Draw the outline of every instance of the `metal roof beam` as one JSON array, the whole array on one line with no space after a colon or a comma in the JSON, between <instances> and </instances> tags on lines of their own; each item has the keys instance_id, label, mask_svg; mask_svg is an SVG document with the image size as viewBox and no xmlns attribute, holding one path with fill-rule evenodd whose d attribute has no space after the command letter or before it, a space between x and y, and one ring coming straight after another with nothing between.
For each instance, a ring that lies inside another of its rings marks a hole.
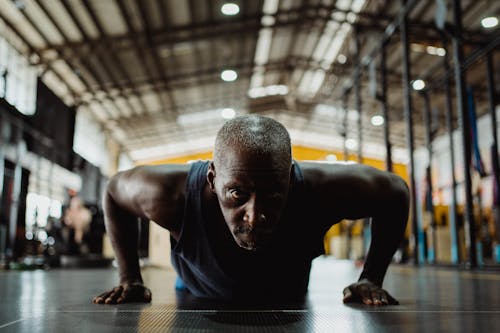
<instances>
[{"instance_id":1,"label":"metal roof beam","mask_svg":"<svg viewBox=\"0 0 500 333\"><path fill-rule=\"evenodd\" d=\"M97 80L97 73L88 65L83 63L85 59L81 59L81 61L78 61L78 58L72 51L71 54L67 56L65 55L61 55L67 63L72 65L72 69L75 73L82 81L85 86L89 92L94 92L91 85L90 81L82 75L78 73L74 70L82 68L86 71L90 73L91 76ZM43 2L39 0L34 0L53 25L66 42L69 40L64 28L56 21L52 13L48 10Z\"/></svg>"},{"instance_id":2,"label":"metal roof beam","mask_svg":"<svg viewBox=\"0 0 500 333\"><path fill-rule=\"evenodd\" d=\"M153 59L154 65L160 77L160 80L163 81L164 88L167 92L168 97L170 106L172 110L176 110L175 103L173 96L170 89L168 87L169 83L166 77L166 71L160 59L159 59L157 47L153 42L151 38L151 25L149 21L144 2L140 0L136 2L139 9L141 19L144 24L145 28L147 44ZM128 22L130 19L123 4L122 5L122 0L119 0L120 6L120 10ZM134 41L136 48L140 53L144 54L144 49L140 47L136 38ZM158 97L161 101L161 93L157 90ZM133 31L133 27L127 23L129 27L129 31ZM165 111L167 108L167 103L163 102ZM150 73L149 75L151 78L152 76Z\"/></svg>"},{"instance_id":3,"label":"metal roof beam","mask_svg":"<svg viewBox=\"0 0 500 333\"><path fill-rule=\"evenodd\" d=\"M2 12L0 10L0 17L6 24L25 44L28 48L31 53L36 54L41 61L42 64L46 66L46 70L50 70L68 89L74 102L78 99L78 95L73 89L62 77L53 67L53 65L44 61L43 55L34 49L26 39L13 25L7 18L3 16ZM48 46L49 42L47 38L34 23L28 15L23 10L18 11L23 17L33 28L40 36ZM28 58L29 61L29 55Z\"/></svg>"},{"instance_id":4,"label":"metal roof beam","mask_svg":"<svg viewBox=\"0 0 500 333\"><path fill-rule=\"evenodd\" d=\"M129 86L133 91L137 98L143 111L146 111L147 109L139 94L135 91L136 89L124 65L121 60L116 54L115 52L109 52L109 47L107 54L111 55L113 66L109 62L107 67L115 66L118 70ZM106 45L109 41L109 38L103 28L94 10L90 4L89 0L81 0L84 6L89 14L91 18L93 23L98 30L101 36L104 40Z\"/></svg>"},{"instance_id":5,"label":"metal roof beam","mask_svg":"<svg viewBox=\"0 0 500 333\"><path fill-rule=\"evenodd\" d=\"M72 9L67 1L61 1L61 3L68 14L71 17L72 21L76 26L83 39L83 41L88 43L89 39L82 25L78 19L73 9ZM94 79L98 82L101 90L109 95L109 91L105 88L105 84L100 75L90 64L87 59L88 59L88 53L85 57L81 57L83 62L87 63L93 74ZM97 58L99 62L103 65L104 74L112 80L117 87L118 85L118 81L116 81L112 75L103 59L96 54ZM68 51L75 55L80 55L79 50L71 48ZM134 111L134 109L130 103L126 99L126 104L131 111ZM63 56L66 52L62 52Z\"/></svg>"}]
</instances>

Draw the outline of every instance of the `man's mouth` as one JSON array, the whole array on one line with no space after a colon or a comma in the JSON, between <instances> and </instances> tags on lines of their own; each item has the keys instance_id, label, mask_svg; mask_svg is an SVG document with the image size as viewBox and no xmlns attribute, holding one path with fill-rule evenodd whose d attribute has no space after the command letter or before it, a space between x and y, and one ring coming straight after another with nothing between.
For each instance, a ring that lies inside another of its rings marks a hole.
<instances>
[{"instance_id":1,"label":"man's mouth","mask_svg":"<svg viewBox=\"0 0 500 333\"><path fill-rule=\"evenodd\" d=\"M240 247L246 250L256 252L254 251L258 251L259 247L255 242L244 241L240 239L239 240L238 242L237 242Z\"/></svg>"},{"instance_id":2,"label":"man's mouth","mask_svg":"<svg viewBox=\"0 0 500 333\"><path fill-rule=\"evenodd\" d=\"M265 236L269 235L273 232L273 228L256 228L246 225L242 225L244 226L236 226L233 231L233 232L235 236L239 235L243 235L247 237L252 237L250 236L254 235L258 237L261 236Z\"/></svg>"},{"instance_id":3,"label":"man's mouth","mask_svg":"<svg viewBox=\"0 0 500 333\"><path fill-rule=\"evenodd\" d=\"M271 229L263 229L243 228L239 228L234 230L234 236L237 241L237 243L241 248L252 251L256 251L260 249L268 243L273 230Z\"/></svg>"}]
</instances>

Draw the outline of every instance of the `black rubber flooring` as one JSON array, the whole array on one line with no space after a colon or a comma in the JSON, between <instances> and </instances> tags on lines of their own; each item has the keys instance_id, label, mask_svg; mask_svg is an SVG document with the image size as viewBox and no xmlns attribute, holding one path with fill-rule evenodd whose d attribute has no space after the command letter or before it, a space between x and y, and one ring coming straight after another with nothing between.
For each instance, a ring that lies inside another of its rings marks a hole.
<instances>
[{"instance_id":1,"label":"black rubber flooring","mask_svg":"<svg viewBox=\"0 0 500 333\"><path fill-rule=\"evenodd\" d=\"M195 299L184 293L176 292L173 287L175 276L173 271L150 268L144 270L145 281L153 293L153 302L149 304L97 305L91 303L91 298L117 282L117 272L113 269L82 269L39 271L18 271L0 272L0 332L236 332L473 332L500 332L500 274L496 272L464 271L431 267L391 266L384 286L402 303L398 306L372 307L362 305L350 306L342 304L342 289L357 278L360 270L351 261L339 261L324 257L314 261L308 298L304 303L289 304L230 305Z\"/></svg>"}]
</instances>

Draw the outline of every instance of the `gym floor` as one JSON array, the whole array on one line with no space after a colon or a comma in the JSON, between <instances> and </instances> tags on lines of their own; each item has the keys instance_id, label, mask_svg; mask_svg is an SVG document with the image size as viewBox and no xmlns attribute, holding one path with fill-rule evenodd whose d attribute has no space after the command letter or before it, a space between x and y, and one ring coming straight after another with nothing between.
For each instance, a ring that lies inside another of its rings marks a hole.
<instances>
[{"instance_id":1,"label":"gym floor","mask_svg":"<svg viewBox=\"0 0 500 333\"><path fill-rule=\"evenodd\" d=\"M116 284L117 274L116 269L78 269L41 271L0 271L0 332L121 332L213 332L406 332L500 332L500 274L481 271L465 271L433 267L416 267L404 265L391 265L384 285L388 291L402 303L398 306L370 307L361 305L347 306L342 303L342 289L357 279L360 269L350 261L339 261L329 257L320 257L313 262L308 299L304 304L291 304L247 306L220 304L194 299L187 294L174 291L175 272L149 267L143 270L145 282L153 292L152 304L98 305L91 303L91 297Z\"/></svg>"}]
</instances>

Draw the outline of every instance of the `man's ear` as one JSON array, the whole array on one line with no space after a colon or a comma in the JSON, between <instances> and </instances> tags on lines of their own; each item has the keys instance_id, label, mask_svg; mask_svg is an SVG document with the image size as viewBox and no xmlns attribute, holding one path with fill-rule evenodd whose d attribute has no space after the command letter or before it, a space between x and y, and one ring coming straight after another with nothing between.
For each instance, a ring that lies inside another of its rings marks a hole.
<instances>
[{"instance_id":1,"label":"man's ear","mask_svg":"<svg viewBox=\"0 0 500 333\"><path fill-rule=\"evenodd\" d=\"M215 171L215 167L213 161L209 163L207 174L207 181L210 188L212 192L215 192L215 182L214 184L216 172Z\"/></svg>"}]
</instances>

